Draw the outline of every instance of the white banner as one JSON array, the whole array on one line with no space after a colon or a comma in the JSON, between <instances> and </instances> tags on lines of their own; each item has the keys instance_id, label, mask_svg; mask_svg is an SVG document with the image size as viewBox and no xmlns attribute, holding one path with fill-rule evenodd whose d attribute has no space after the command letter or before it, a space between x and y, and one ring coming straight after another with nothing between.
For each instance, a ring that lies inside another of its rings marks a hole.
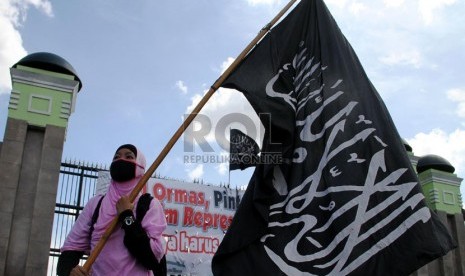
<instances>
[{"instance_id":1,"label":"white banner","mask_svg":"<svg viewBox=\"0 0 465 276\"><path fill-rule=\"evenodd\" d=\"M205 276L212 275L211 268L211 260L230 224L238 204L243 195L244 191L217 186L212 186L187 182L155 178L151 178L144 189L143 193L147 192L160 201L164 208L168 225L167 229L164 234L167 246L167 255L168 274L179 275L198 275ZM101 192L106 190L108 179L103 173L99 175L97 190Z\"/></svg>"}]
</instances>

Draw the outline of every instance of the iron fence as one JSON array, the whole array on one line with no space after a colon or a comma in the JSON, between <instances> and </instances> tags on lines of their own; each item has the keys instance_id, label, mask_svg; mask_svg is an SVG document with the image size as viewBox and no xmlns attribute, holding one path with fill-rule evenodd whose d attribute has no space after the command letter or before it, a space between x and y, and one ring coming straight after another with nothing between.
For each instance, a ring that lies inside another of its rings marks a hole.
<instances>
[{"instance_id":1,"label":"iron fence","mask_svg":"<svg viewBox=\"0 0 465 276\"><path fill-rule=\"evenodd\" d=\"M109 171L106 166L85 163L78 161L66 161L61 163L59 180L58 184L54 218L50 249L47 275L55 276L58 259L60 255L60 249L78 216L91 197L95 194L98 175L100 171ZM170 273L169 276L184 276L184 274ZM81 265L83 265L88 256L84 256L81 260Z\"/></svg>"},{"instance_id":2,"label":"iron fence","mask_svg":"<svg viewBox=\"0 0 465 276\"><path fill-rule=\"evenodd\" d=\"M61 163L60 173L57 194L54 219L52 232L48 270L48 275L56 275L56 267L61 247L66 237L83 208L90 198L94 195L99 171L104 170L108 170L104 167L99 165L85 163L78 161L66 161Z\"/></svg>"}]
</instances>

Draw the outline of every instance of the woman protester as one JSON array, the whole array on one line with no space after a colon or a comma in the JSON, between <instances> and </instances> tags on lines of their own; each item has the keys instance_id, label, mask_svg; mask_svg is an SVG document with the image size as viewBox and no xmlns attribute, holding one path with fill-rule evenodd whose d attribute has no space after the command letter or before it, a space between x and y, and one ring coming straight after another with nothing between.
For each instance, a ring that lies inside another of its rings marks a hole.
<instances>
[{"instance_id":1,"label":"woman protester","mask_svg":"<svg viewBox=\"0 0 465 276\"><path fill-rule=\"evenodd\" d=\"M108 191L103 197L98 195L90 199L79 216L63 245L57 268L57 276L77 276L90 275L95 276L106 275L156 275L166 275L165 245L162 234L166 227L166 221L163 209L159 201L148 194L140 195L135 199L135 205L130 202L129 195L145 172L146 161L144 155L134 146L130 144L124 144L117 149L110 167L111 182ZM117 228L108 239L103 249L94 262L89 275L78 263L81 257L93 250L107 228L117 215L121 226Z\"/></svg>"}]
</instances>

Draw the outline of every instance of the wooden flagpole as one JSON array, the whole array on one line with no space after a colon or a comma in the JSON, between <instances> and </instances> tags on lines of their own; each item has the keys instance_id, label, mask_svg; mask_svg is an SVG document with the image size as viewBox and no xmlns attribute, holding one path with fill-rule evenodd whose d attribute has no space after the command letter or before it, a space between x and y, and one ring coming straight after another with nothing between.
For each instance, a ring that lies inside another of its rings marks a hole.
<instances>
[{"instance_id":1,"label":"wooden flagpole","mask_svg":"<svg viewBox=\"0 0 465 276\"><path fill-rule=\"evenodd\" d=\"M138 183L132 191L129 196L130 201L133 202L155 171L183 133L213 94L222 84L225 80L254 47L287 11L297 0L291 0L265 27L261 29L259 33L238 56L234 61L218 79L214 83L209 90L185 120L172 137L156 159L141 178ZM83 267L85 271L89 272L92 265L102 250L108 239L118 224L118 217L115 217L104 233L85 263Z\"/></svg>"}]
</instances>

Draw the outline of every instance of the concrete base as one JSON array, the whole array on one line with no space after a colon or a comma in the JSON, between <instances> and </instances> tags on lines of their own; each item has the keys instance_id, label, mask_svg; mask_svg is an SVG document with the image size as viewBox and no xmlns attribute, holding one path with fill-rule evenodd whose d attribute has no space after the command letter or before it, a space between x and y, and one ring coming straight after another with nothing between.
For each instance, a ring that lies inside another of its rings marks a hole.
<instances>
[{"instance_id":1,"label":"concrete base","mask_svg":"<svg viewBox=\"0 0 465 276\"><path fill-rule=\"evenodd\" d=\"M46 275L47 270L56 195L65 133L65 128L47 125L46 128L29 128L25 121L8 118L7 126L0 156L0 206L0 250L0 274L7 275Z\"/></svg>"}]
</instances>

